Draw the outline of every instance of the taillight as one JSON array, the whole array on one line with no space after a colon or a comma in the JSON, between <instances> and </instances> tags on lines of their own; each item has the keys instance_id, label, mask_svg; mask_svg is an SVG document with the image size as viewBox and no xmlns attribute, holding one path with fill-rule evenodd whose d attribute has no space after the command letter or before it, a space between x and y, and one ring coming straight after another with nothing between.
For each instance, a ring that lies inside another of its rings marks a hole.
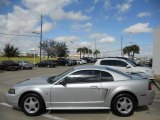
<instances>
[{"instance_id":1,"label":"taillight","mask_svg":"<svg viewBox=\"0 0 160 120\"><path fill-rule=\"evenodd\" d=\"M148 90L152 90L152 87L150 81L148 85Z\"/></svg>"}]
</instances>

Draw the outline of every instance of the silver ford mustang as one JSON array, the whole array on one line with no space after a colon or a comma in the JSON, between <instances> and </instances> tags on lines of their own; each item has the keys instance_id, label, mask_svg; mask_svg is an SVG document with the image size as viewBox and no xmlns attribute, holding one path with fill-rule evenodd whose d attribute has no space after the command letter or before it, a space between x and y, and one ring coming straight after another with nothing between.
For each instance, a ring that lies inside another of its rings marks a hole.
<instances>
[{"instance_id":1,"label":"silver ford mustang","mask_svg":"<svg viewBox=\"0 0 160 120\"><path fill-rule=\"evenodd\" d=\"M153 101L155 94L154 90L152 90L149 80L144 80L138 77L134 77L113 69L107 67L99 66L79 66L71 69L57 76L45 77L34 78L25 80L16 84L5 94L5 98L8 103L9 104L15 107L19 107L25 114L31 116L38 115L47 109L50 110L59 110L63 109L67 110L74 109L111 109L111 111L117 115L124 116L128 116L133 114L136 107L139 106L151 104Z\"/></svg>"}]
</instances>

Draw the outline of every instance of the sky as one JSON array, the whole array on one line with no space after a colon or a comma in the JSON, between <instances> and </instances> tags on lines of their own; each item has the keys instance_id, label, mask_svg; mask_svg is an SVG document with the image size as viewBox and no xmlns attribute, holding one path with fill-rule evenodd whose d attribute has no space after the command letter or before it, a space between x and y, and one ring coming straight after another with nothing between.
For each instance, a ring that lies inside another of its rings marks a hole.
<instances>
[{"instance_id":1,"label":"sky","mask_svg":"<svg viewBox=\"0 0 160 120\"><path fill-rule=\"evenodd\" d=\"M40 39L39 37L40 29L40 20L41 13L43 16L43 41L50 41L65 42L67 45L71 55L76 54L77 48L82 47L87 47L93 50L98 49L101 53L102 56L120 56L121 50L121 38L123 47L131 45L136 44L140 46L140 52L139 56L151 56L152 54L154 34L154 29L160 26L160 0L0 0L0 51L3 51L5 44L10 43L15 46L19 48L20 52L26 52L31 53L33 48L36 49L38 54L39 52L38 48ZM23 36L3 35L5 34L28 35L30 36ZM38 34L32 33L34 32Z\"/></svg>"}]
</instances>

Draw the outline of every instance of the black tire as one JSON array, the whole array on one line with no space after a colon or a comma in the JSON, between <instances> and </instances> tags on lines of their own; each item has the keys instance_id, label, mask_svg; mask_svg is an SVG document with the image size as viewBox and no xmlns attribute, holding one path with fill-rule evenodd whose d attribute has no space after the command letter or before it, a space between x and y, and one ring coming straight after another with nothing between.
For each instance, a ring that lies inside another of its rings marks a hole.
<instances>
[{"instance_id":1,"label":"black tire","mask_svg":"<svg viewBox=\"0 0 160 120\"><path fill-rule=\"evenodd\" d=\"M134 97L132 95L125 93L121 94L120 94L116 96L113 98L111 106L111 110L113 113L114 114L125 117L132 115L134 112L136 107L136 103ZM127 109L129 110L126 110Z\"/></svg>"},{"instance_id":2,"label":"black tire","mask_svg":"<svg viewBox=\"0 0 160 120\"><path fill-rule=\"evenodd\" d=\"M7 66L4 70L7 71L9 70Z\"/></svg>"},{"instance_id":3,"label":"black tire","mask_svg":"<svg viewBox=\"0 0 160 120\"><path fill-rule=\"evenodd\" d=\"M45 107L44 102L41 96L38 95L34 93L29 93L25 95L21 100L20 106L22 110L24 113L25 114L29 116L34 116L39 115L43 112L45 111ZM29 106L30 99L32 102L35 102L35 104L34 106L31 102L31 106ZM27 109L28 109L31 108L31 110L27 111ZM33 106L38 108L34 109L36 108L33 108ZM26 104L24 103L28 103L28 105Z\"/></svg>"},{"instance_id":4,"label":"black tire","mask_svg":"<svg viewBox=\"0 0 160 120\"><path fill-rule=\"evenodd\" d=\"M66 62L65 66L69 66L68 62L67 64Z\"/></svg>"}]
</instances>

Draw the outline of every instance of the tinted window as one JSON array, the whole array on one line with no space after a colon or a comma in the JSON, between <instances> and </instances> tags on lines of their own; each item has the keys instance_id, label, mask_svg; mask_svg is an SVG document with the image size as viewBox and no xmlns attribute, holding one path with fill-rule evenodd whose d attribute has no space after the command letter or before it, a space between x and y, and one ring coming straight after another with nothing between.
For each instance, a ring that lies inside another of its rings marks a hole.
<instances>
[{"instance_id":1,"label":"tinted window","mask_svg":"<svg viewBox=\"0 0 160 120\"><path fill-rule=\"evenodd\" d=\"M116 65L116 61L114 60L102 60L100 64L101 65L102 65L115 66Z\"/></svg>"},{"instance_id":2,"label":"tinted window","mask_svg":"<svg viewBox=\"0 0 160 120\"><path fill-rule=\"evenodd\" d=\"M102 71L101 72L101 81L103 82L110 81L114 81L113 77L110 73Z\"/></svg>"},{"instance_id":3,"label":"tinted window","mask_svg":"<svg viewBox=\"0 0 160 120\"><path fill-rule=\"evenodd\" d=\"M121 67L126 67L128 64L123 61L117 60L116 61L116 66Z\"/></svg>"},{"instance_id":4,"label":"tinted window","mask_svg":"<svg viewBox=\"0 0 160 120\"><path fill-rule=\"evenodd\" d=\"M95 82L99 82L100 75L100 71L96 70L81 70L83 71L79 71L72 74L67 77L66 78L67 83L82 83Z\"/></svg>"}]
</instances>

